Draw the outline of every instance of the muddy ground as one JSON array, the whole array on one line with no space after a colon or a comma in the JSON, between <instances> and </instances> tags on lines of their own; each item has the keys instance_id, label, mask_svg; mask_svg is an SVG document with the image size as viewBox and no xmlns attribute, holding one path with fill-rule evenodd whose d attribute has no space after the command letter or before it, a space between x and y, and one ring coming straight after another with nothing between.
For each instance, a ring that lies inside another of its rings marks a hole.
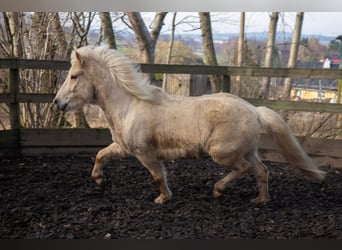
<instances>
[{"instance_id":1,"label":"muddy ground","mask_svg":"<svg viewBox=\"0 0 342 250\"><path fill-rule=\"evenodd\" d=\"M249 201L257 195L256 183L251 173L236 181L228 188L220 201L216 201L212 196L213 184L228 171L216 166L210 159L196 160L183 160L166 162L169 172L169 183L174 195L172 200L164 205L153 204L153 200L158 194L158 189L147 170L135 159L113 160L104 170L107 182L105 190L98 189L90 177L94 159L90 157L45 157L16 158L0 159L0 238L43 239L181 239L249 239L253 238L270 239L314 239L318 238L333 239L342 239L342 176L340 171L327 168L328 174L324 183L314 183L288 165L266 162L270 169L270 190L271 202L265 206L258 206Z\"/></svg>"}]
</instances>

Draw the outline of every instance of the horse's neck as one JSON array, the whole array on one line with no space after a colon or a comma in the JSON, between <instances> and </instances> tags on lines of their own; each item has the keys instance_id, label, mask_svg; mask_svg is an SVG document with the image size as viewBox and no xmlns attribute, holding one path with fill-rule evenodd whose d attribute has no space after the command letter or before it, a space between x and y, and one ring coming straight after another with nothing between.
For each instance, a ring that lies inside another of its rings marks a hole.
<instances>
[{"instance_id":1,"label":"horse's neck","mask_svg":"<svg viewBox=\"0 0 342 250\"><path fill-rule=\"evenodd\" d=\"M114 123L119 123L122 119L128 112L132 104L136 101L136 97L134 97L126 93L123 89L115 85L113 86L109 84L116 84L114 83L107 83L108 85L103 84L102 86L97 88L96 95L96 99L97 103L101 108L104 112L106 116L108 121L110 120Z\"/></svg>"}]
</instances>

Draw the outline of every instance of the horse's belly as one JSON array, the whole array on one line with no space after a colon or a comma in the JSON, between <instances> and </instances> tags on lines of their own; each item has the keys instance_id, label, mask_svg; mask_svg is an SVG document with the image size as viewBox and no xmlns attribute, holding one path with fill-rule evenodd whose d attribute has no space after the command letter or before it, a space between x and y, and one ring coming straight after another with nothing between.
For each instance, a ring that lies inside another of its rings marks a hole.
<instances>
[{"instance_id":1,"label":"horse's belly","mask_svg":"<svg viewBox=\"0 0 342 250\"><path fill-rule=\"evenodd\" d=\"M155 150L155 154L158 159L165 160L184 159L184 158L189 159L198 159L207 155L207 154L202 151L198 150L189 149L181 148L157 148L159 149Z\"/></svg>"},{"instance_id":2,"label":"horse's belly","mask_svg":"<svg viewBox=\"0 0 342 250\"><path fill-rule=\"evenodd\" d=\"M190 135L189 138L170 137L166 135L162 136L153 136L149 144L152 146L154 154L160 159L170 160L174 159L183 158L199 158L206 154L203 150L203 147L199 141L195 139L191 139Z\"/></svg>"}]
</instances>

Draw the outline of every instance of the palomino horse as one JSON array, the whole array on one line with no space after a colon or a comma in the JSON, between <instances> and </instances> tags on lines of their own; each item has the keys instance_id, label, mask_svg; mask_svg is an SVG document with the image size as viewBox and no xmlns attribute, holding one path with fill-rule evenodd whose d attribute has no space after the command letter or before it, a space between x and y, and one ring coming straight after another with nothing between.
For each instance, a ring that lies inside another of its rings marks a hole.
<instances>
[{"instance_id":1,"label":"palomino horse","mask_svg":"<svg viewBox=\"0 0 342 250\"><path fill-rule=\"evenodd\" d=\"M285 157L297 168L314 179L323 180L325 175L306 154L300 146L286 124L277 113L265 107L255 107L236 96L226 93L211 94L198 97L182 97L169 95L157 87L150 85L137 66L119 52L103 47L96 47L86 46L74 51L71 57L71 66L67 78L55 97L54 102L60 110L67 111L78 110L86 103L98 104L104 111L110 127L113 141L111 145L98 152L91 176L99 186L103 183L103 167L111 157L121 158L129 156L134 156L149 170L160 189L160 194L154 201L161 204L171 199L172 194L167 183L167 174L162 160L182 158L198 158L204 156L210 156L214 162L224 167L228 167L232 170L214 185L213 193L214 197L220 197L229 183L252 169L256 178L259 194L252 201L263 205L269 200L268 185L268 170L258 156L257 147L261 130L264 129L273 136L274 140L281 148Z\"/></svg>"}]
</instances>

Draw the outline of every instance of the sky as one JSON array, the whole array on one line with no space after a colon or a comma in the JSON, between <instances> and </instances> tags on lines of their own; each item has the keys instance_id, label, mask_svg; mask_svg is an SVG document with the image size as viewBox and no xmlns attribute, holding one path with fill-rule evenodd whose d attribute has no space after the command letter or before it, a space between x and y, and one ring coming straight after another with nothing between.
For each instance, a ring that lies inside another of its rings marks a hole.
<instances>
[{"instance_id":1,"label":"sky","mask_svg":"<svg viewBox=\"0 0 342 250\"><path fill-rule=\"evenodd\" d=\"M309 34L333 36L337 36L342 34L342 12L305 12L304 17L304 21L302 29L302 34ZM214 32L231 33L239 33L239 26L240 12L212 12L211 17L213 29ZM246 12L245 28L247 32L268 32L269 18L270 12ZM296 14L295 12L282 12L278 22L278 31L292 31L294 27ZM196 16L197 12L177 12L177 22L186 16L192 15ZM189 25L182 25L177 28L177 32L188 31L192 29ZM171 27L172 14L168 13L166 22L165 25ZM153 18L154 12L145 13L142 15Z\"/></svg>"}]
</instances>

